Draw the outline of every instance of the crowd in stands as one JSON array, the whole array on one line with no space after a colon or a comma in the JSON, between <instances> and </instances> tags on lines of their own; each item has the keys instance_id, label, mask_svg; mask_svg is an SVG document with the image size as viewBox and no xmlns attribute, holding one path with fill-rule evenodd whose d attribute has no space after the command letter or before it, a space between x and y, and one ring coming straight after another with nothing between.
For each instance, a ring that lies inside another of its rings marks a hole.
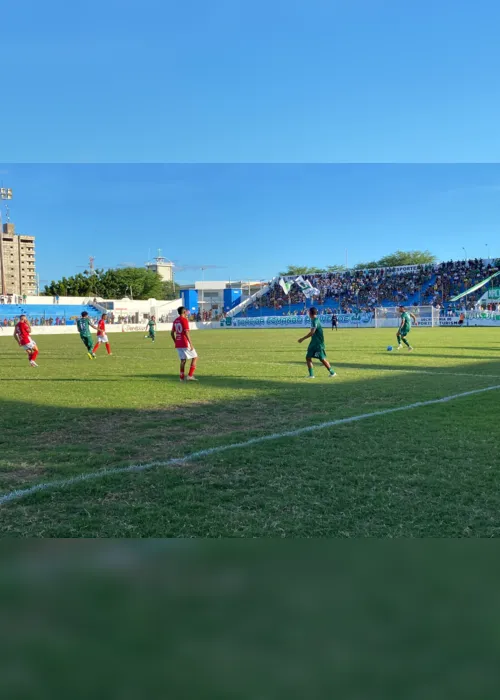
<instances>
[{"instance_id":1,"label":"crowd in stands","mask_svg":"<svg viewBox=\"0 0 500 700\"><path fill-rule=\"evenodd\" d=\"M218 310L211 310L205 311L200 311L191 319L196 322L209 322L216 321L220 320L221 316L225 316L225 314L221 314Z\"/></svg>"},{"instance_id":2,"label":"crowd in stands","mask_svg":"<svg viewBox=\"0 0 500 700\"><path fill-rule=\"evenodd\" d=\"M199 311L195 314L189 314L189 321L199 323L203 322L207 323L214 322L226 317L226 313L215 309L207 311ZM157 319L159 323L168 323L174 321L178 314L176 310L167 315L164 315Z\"/></svg>"},{"instance_id":3,"label":"crowd in stands","mask_svg":"<svg viewBox=\"0 0 500 700\"><path fill-rule=\"evenodd\" d=\"M26 305L28 298L26 294L21 295L13 294L6 294L4 295L0 295L0 304L11 304ZM52 298L52 304L59 304L60 297L57 295Z\"/></svg>"},{"instance_id":4,"label":"crowd in stands","mask_svg":"<svg viewBox=\"0 0 500 700\"><path fill-rule=\"evenodd\" d=\"M78 315L69 317L63 316L60 317L30 316L28 312L27 316L29 322L32 327L43 326L56 326L73 325L79 316ZM121 315L116 315L108 311L106 324L137 323L137 314ZM0 317L0 327L14 327L19 320L19 317L7 318ZM100 316L100 312L96 312L95 317Z\"/></svg>"},{"instance_id":5,"label":"crowd in stands","mask_svg":"<svg viewBox=\"0 0 500 700\"><path fill-rule=\"evenodd\" d=\"M432 266L428 266L416 272L392 274L386 270L355 270L344 273L333 273L325 275L304 275L320 293L314 300L315 304L324 307L325 314L334 309L343 313L350 313L354 311L372 311L376 306L404 304L421 289L423 285L431 281L433 274ZM278 311L285 310L288 306L304 303L304 296L297 285L293 285L288 296L277 281L269 292L258 300L252 308L271 307ZM296 314L306 313L306 308L294 310Z\"/></svg>"},{"instance_id":6,"label":"crowd in stands","mask_svg":"<svg viewBox=\"0 0 500 700\"><path fill-rule=\"evenodd\" d=\"M64 317L44 317L36 316L30 317L28 313L28 321L32 327L45 326L73 325L78 317L77 315L68 319ZM108 312L108 317L106 322L108 325L117 324L130 324L143 323L142 319L139 319L137 314L122 315L122 314L115 316L112 312ZM226 317L226 313L220 313L213 310L191 315L190 320L193 322L205 322L218 321L222 318ZM19 317L5 318L0 318L0 327L13 327L19 322ZM168 323L173 321L178 314L175 311L169 314L160 316L157 320L158 323Z\"/></svg>"},{"instance_id":7,"label":"crowd in stands","mask_svg":"<svg viewBox=\"0 0 500 700\"><path fill-rule=\"evenodd\" d=\"M0 304L25 304L27 300L26 294L22 295L17 295L10 294L6 295L0 295Z\"/></svg>"},{"instance_id":8,"label":"crowd in stands","mask_svg":"<svg viewBox=\"0 0 500 700\"><path fill-rule=\"evenodd\" d=\"M355 270L344 273L334 273L322 275L303 275L319 292L319 296L314 297L314 304L320 307L324 313L330 313L334 310L341 313L362 312L369 312L380 306L413 305L432 305L436 308L448 307L450 298L464 291L500 269L500 260L493 264L477 259L467 261L449 262L436 265L423 266L412 272L394 272L389 268L382 270ZM267 294L258 299L246 309L247 312L258 311L263 308L270 309L280 314L304 315L309 304L297 284L292 285L290 294L286 294L277 280ZM486 288L481 289L457 303L460 307L473 308L484 293Z\"/></svg>"},{"instance_id":9,"label":"crowd in stands","mask_svg":"<svg viewBox=\"0 0 500 700\"><path fill-rule=\"evenodd\" d=\"M28 315L28 321L32 327L39 326L66 325L66 319L57 317L55 319L51 317L47 318L41 317L36 317L30 318ZM19 320L18 316L13 318L5 318L0 322L3 327L15 326Z\"/></svg>"},{"instance_id":10,"label":"crowd in stands","mask_svg":"<svg viewBox=\"0 0 500 700\"><path fill-rule=\"evenodd\" d=\"M426 291L423 298L423 303L438 306L445 304L451 298L470 288L499 270L498 261L494 263L485 263L481 258L467 261L440 263L435 272L435 281ZM485 291L484 287L476 292L468 295L462 303L468 309L473 309Z\"/></svg>"}]
</instances>

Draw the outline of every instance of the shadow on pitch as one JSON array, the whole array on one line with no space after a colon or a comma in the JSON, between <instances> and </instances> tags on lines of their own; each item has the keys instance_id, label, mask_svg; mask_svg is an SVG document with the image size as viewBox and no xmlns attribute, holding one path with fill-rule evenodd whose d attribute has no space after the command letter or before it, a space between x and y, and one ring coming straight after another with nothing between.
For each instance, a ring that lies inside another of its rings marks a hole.
<instances>
[{"instance_id":1,"label":"shadow on pitch","mask_svg":"<svg viewBox=\"0 0 500 700\"><path fill-rule=\"evenodd\" d=\"M33 483L113 467L181 457L196 451L338 419L443 397L495 384L493 379L424 374L404 380L399 372L371 376L340 374L339 379L330 380L324 368L316 368L317 381L307 382L304 362L292 364L296 377L245 377L204 375L200 364L200 383L183 386L174 372L134 375L137 406L56 406L44 403L43 389L35 395L27 390L25 401L0 399L0 439L2 443L2 460L0 464L0 492ZM435 418L453 413L461 427L470 477L475 478L474 447L478 428L469 426L469 419L476 414L478 405L483 407L489 438L500 439L495 410L499 397L498 392L488 392L445 405L418 409L427 427L419 433L414 445L434 450L431 459L450 461L450 487L447 480L435 503L445 510L456 484L453 480L454 456L440 449L440 424L425 412L432 411ZM260 489L264 519L275 519L277 511L268 506L268 498L286 483L288 488L308 491L308 480L300 438L290 446L281 441L267 443L283 462L274 474L267 472L268 464L251 446L244 449L247 465L260 467L263 475ZM360 466L354 458L360 440L372 440L375 446L386 429L385 417L369 418L358 431L354 423L317 434L316 444L325 451L320 464L325 484L334 491L339 473L329 455L341 454L344 465ZM211 485L204 481L195 507L203 508L204 489L228 490L226 506L231 513L255 487L239 457L243 453L235 451L218 480ZM128 493L121 492L120 482L96 482L92 498L102 504L116 502L120 509L120 526L124 533L135 511L142 514L145 523L151 521L151 501L136 501L133 487L142 477L133 475ZM183 467L178 490L164 488L160 471L153 498L181 516L186 502L185 481L204 479L203 464L199 465L201 477L189 466ZM347 514L343 522L335 524L327 512L310 525L313 533L337 534L352 527L352 502L358 486L356 474L337 509ZM407 465L414 481L400 492L404 503L412 506L415 488L425 491L427 483L419 481L424 465L416 449ZM374 483L381 508L369 513L369 517L388 518L392 507L392 488ZM392 469L391 480L397 480L402 458L391 446L384 458L384 468ZM48 493L23 504L28 518L42 509L52 496ZM151 408L151 382L156 381L170 401L163 406L157 398ZM334 367L358 369L402 369L374 364L336 363ZM183 522L172 529L162 524L155 532L155 536L183 533ZM462 486L466 524L471 504L466 482ZM491 372L492 362L477 362L474 372ZM254 506L243 517L243 525L249 526L256 515ZM410 427L416 413L407 413L397 421ZM231 483L236 474L239 481L235 507ZM469 364L455 365L453 372L471 372ZM133 378L122 375L110 381L127 383ZM46 379L42 381L94 381L87 379ZM414 535L410 516L404 526ZM5 524L12 520L11 510L6 509ZM491 491L498 492L496 481L490 481ZM78 395L78 389L69 390L72 399ZM361 468L370 471L369 459ZM76 505L83 512L87 501ZM305 507L305 517L310 518L310 509ZM496 518L496 503L490 516ZM223 508L216 517L226 517ZM99 533L99 515L94 528ZM59 384L57 392L62 393L64 384ZM494 469L490 478L498 479ZM104 383L111 380L95 378ZM58 518L55 510L50 517Z\"/></svg>"},{"instance_id":2,"label":"shadow on pitch","mask_svg":"<svg viewBox=\"0 0 500 700\"><path fill-rule=\"evenodd\" d=\"M479 371L477 365L466 365L466 369L462 365L450 366L421 365L403 364L396 365L392 364L358 363L337 361L329 359L333 369L343 368L356 370L391 371L399 372L432 373L441 376L445 374L452 376L457 373L461 373L474 375L479 374L491 374L498 370L500 379L500 364L498 360L493 360L485 366L483 362ZM305 367L305 363L298 361L292 361L286 364L301 365ZM321 370L321 364L316 366Z\"/></svg>"},{"instance_id":3,"label":"shadow on pitch","mask_svg":"<svg viewBox=\"0 0 500 700\"><path fill-rule=\"evenodd\" d=\"M80 382L84 383L105 382L115 382L117 383L123 381L122 379L91 378L63 378L43 377L37 376L33 373L32 377L6 378L0 378L0 382L14 382L14 383L22 381L37 382Z\"/></svg>"}]
</instances>

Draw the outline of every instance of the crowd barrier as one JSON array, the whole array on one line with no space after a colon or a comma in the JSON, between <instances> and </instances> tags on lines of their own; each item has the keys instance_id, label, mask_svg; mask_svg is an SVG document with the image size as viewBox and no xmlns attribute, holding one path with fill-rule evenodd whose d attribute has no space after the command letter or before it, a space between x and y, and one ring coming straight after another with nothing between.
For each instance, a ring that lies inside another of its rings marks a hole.
<instances>
[{"instance_id":1,"label":"crowd barrier","mask_svg":"<svg viewBox=\"0 0 500 700\"><path fill-rule=\"evenodd\" d=\"M219 327L229 329L301 328L310 327L310 319L306 316L265 316L263 317L241 318L226 319L211 325L215 328ZM374 314L368 313L360 314L338 314L338 327L345 328L375 328ZM478 312L474 311L467 313L465 321L463 325L467 327L484 326L500 326L500 312ZM459 315L440 317L437 325L442 327L459 326ZM324 327L331 327L331 315L319 315L320 321ZM432 321L429 317L419 320L419 327L432 326ZM398 319L393 319L385 328L395 328L398 324Z\"/></svg>"},{"instance_id":2,"label":"crowd barrier","mask_svg":"<svg viewBox=\"0 0 500 700\"><path fill-rule=\"evenodd\" d=\"M229 329L252 329L305 328L310 327L310 322L307 316L277 316L273 317L239 318L229 318L214 322L199 323L191 322L190 326L192 330ZM470 327L500 327L500 312L475 312L468 312L464 325ZM342 328L375 328L373 314L344 314L338 316L338 325ZM32 337L57 334L78 334L75 326L33 326L32 331ZM146 334L146 323L139 324L119 324L107 325L106 333L129 332L142 332ZM439 327L458 326L459 316L439 318ZM157 323L157 332L171 332L172 323ZM14 328L0 326L0 337L13 336ZM320 315L320 321L325 328L331 327L331 315ZM427 325L421 322L421 326Z\"/></svg>"},{"instance_id":3,"label":"crowd barrier","mask_svg":"<svg viewBox=\"0 0 500 700\"><path fill-rule=\"evenodd\" d=\"M33 326L31 334L34 338L42 335L63 334L79 335L75 325L71 326ZM106 326L106 333L129 332L142 332L147 333L146 326L146 322L138 324L110 324ZM218 324L206 323L191 323L190 326L192 330L209 329ZM13 335L14 331L14 327L8 327L0 326L0 337ZM172 328L172 323L157 323L157 332L166 331L170 332Z\"/></svg>"}]
</instances>

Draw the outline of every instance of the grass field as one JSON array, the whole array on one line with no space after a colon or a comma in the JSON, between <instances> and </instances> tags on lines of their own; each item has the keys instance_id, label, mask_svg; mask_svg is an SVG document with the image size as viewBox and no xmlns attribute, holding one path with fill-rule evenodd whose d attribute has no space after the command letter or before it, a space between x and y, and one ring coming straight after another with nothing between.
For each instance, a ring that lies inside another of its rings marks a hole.
<instances>
[{"instance_id":1,"label":"grass field","mask_svg":"<svg viewBox=\"0 0 500 700\"><path fill-rule=\"evenodd\" d=\"M32 369L11 338L0 338L0 496L35 484L116 467L166 461L204 450L346 418L500 385L500 333L498 329L449 329L415 329L412 334L415 353L387 353L385 347L394 340L392 330L345 330L326 333L329 357L340 376L332 379L318 366L315 381L305 381L304 347L295 342L301 330L235 330L196 332L194 339L200 357L198 385L178 382L177 361L167 334L160 334L154 346L138 334L111 334L114 356L107 357L102 348L95 363L88 360L78 336L40 336L39 369ZM137 472L115 474L37 493L0 505L0 533L4 535L76 537L221 536L377 536L500 536L500 389L328 427L291 437L275 438Z\"/></svg>"}]
</instances>

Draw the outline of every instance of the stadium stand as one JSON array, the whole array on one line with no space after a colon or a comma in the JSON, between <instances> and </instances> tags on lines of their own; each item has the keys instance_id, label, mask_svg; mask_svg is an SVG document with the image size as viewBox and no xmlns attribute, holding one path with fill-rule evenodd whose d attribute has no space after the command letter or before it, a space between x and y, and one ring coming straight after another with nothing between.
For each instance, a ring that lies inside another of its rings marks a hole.
<instances>
[{"instance_id":1,"label":"stadium stand","mask_svg":"<svg viewBox=\"0 0 500 700\"><path fill-rule=\"evenodd\" d=\"M87 305L80 305L60 304L47 303L46 305L34 304L0 304L0 323L3 327L14 326L19 319L20 315L25 314L28 318L32 326L47 325L73 325L75 322L75 318L81 315L82 311L88 311L89 315L96 317L99 313L99 309L91 304Z\"/></svg>"},{"instance_id":2,"label":"stadium stand","mask_svg":"<svg viewBox=\"0 0 500 700\"><path fill-rule=\"evenodd\" d=\"M403 271L399 268L388 268L372 270L352 270L347 272L317 275L304 275L321 293L314 300L314 304L324 313L338 312L343 313L371 311L376 307L403 304L407 306L430 305L446 310L450 305L449 299L472 286L476 283L497 271L500 266L500 260L493 263L479 259L465 261L452 261L436 265L421 266L415 271ZM258 299L252 300L239 315L251 317L269 315L296 315L305 314L310 302L306 302L302 293L297 285L293 285L289 295L286 295L279 283L279 278L275 278L267 292ZM468 308L473 308L485 289L469 296L460 306L465 303Z\"/></svg>"},{"instance_id":3,"label":"stadium stand","mask_svg":"<svg viewBox=\"0 0 500 700\"><path fill-rule=\"evenodd\" d=\"M391 307L401 304L408 306L432 305L446 314L453 306L449 300L500 269L500 259L493 263L487 260L476 259L465 261L451 261L435 265L421 266L411 272L400 268L389 268L370 270L351 270L344 273L327 273L320 275L304 275L321 293L313 302L323 313L344 313L372 311L377 307ZM55 304L52 297L47 297L47 304L7 303L6 297L0 297L0 327L14 326L21 314L26 314L32 326L45 325L73 325L82 311L87 310L92 318L107 310L99 303L77 304ZM280 278L276 276L269 284L250 298L237 306L230 315L250 317L261 316L304 315L310 305L297 285L293 285L288 297L279 284ZM456 304L455 308L473 309L486 290L482 289ZM109 322L120 322L123 318L111 312Z\"/></svg>"}]
</instances>

